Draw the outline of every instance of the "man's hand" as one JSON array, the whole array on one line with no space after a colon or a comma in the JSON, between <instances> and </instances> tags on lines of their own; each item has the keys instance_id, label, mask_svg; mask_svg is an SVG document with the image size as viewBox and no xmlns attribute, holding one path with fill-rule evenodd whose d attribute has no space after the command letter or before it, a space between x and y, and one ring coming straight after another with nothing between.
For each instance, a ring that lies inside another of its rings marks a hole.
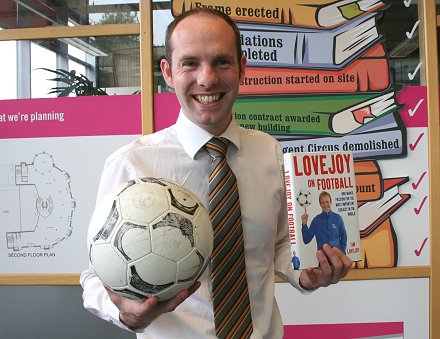
<instances>
[{"instance_id":1,"label":"man's hand","mask_svg":"<svg viewBox=\"0 0 440 339\"><path fill-rule=\"evenodd\" d=\"M320 266L315 268L309 267L301 272L300 277L300 285L306 289L315 289L321 287L325 287L336 283L347 274L352 265L352 261L337 247L332 247L327 244L324 244L323 249L317 251L317 256Z\"/></svg>"},{"instance_id":2,"label":"man's hand","mask_svg":"<svg viewBox=\"0 0 440 339\"><path fill-rule=\"evenodd\" d=\"M111 300L120 311L120 320L127 326L132 329L142 328L146 327L163 313L174 311L177 307L200 287L200 282L197 282L187 290L180 291L176 296L171 299L161 302L158 301L157 297L151 297L144 300L132 300L123 297L107 289L108 294Z\"/></svg>"},{"instance_id":3,"label":"man's hand","mask_svg":"<svg viewBox=\"0 0 440 339\"><path fill-rule=\"evenodd\" d=\"M308 221L308 215L309 214L305 213L301 216L302 224L303 225L307 225Z\"/></svg>"}]
</instances>

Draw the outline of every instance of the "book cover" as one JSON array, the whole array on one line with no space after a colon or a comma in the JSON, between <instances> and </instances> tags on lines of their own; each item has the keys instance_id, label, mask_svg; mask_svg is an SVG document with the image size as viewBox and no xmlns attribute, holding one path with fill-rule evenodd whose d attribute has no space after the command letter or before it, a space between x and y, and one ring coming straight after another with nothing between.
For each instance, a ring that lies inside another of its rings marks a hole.
<instances>
[{"instance_id":1,"label":"book cover","mask_svg":"<svg viewBox=\"0 0 440 339\"><path fill-rule=\"evenodd\" d=\"M376 93L362 93L326 95L295 96L289 97L239 97L233 107L234 116L237 122L241 127L260 130L275 135L297 134L314 135L341 136L352 132L374 121L378 118L397 111L399 107L394 90L391 88L387 91Z\"/></svg>"},{"instance_id":2,"label":"book cover","mask_svg":"<svg viewBox=\"0 0 440 339\"><path fill-rule=\"evenodd\" d=\"M388 89L390 85L390 81L389 64L384 47L382 43L378 43L349 65L341 70L321 69L283 68L255 67L246 67L246 75L240 85L239 92L240 95L272 95L295 94L342 93L371 92L380 92Z\"/></svg>"},{"instance_id":3,"label":"book cover","mask_svg":"<svg viewBox=\"0 0 440 339\"><path fill-rule=\"evenodd\" d=\"M322 0L318 1L310 0L280 0L276 1L266 0L261 1L247 0L236 1L220 0L172 0L171 8L173 16L179 15L193 8L202 7L213 8L222 11L230 16L234 20L238 21L301 26L316 28L331 28L342 24L348 21L371 12L385 9L389 4L389 0L343 0L339 1L331 0Z\"/></svg>"},{"instance_id":4,"label":"book cover","mask_svg":"<svg viewBox=\"0 0 440 339\"><path fill-rule=\"evenodd\" d=\"M333 247L338 247L353 261L360 261L360 236L354 165L353 158L351 152L318 152L314 153L284 153L285 179L290 239L292 254L292 264L295 269L302 269L308 267L315 267L319 265L315 252L320 249L326 243Z\"/></svg>"},{"instance_id":5,"label":"book cover","mask_svg":"<svg viewBox=\"0 0 440 339\"><path fill-rule=\"evenodd\" d=\"M332 29L315 29L293 26L269 25L237 23L240 30L241 42L243 53L247 58L247 65L254 67L270 67L319 68L340 69L348 65L382 39L376 25L376 19L377 13L369 13Z\"/></svg>"}]
</instances>

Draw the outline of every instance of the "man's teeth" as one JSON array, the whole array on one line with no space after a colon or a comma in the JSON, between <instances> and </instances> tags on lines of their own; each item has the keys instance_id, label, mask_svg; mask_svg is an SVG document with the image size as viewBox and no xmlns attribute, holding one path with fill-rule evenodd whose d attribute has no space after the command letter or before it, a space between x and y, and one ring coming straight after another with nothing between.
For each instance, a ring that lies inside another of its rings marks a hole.
<instances>
[{"instance_id":1,"label":"man's teeth","mask_svg":"<svg viewBox=\"0 0 440 339\"><path fill-rule=\"evenodd\" d=\"M221 95L217 95L203 96L198 95L196 97L198 101L204 104L208 104L213 103L219 100L220 96Z\"/></svg>"}]
</instances>

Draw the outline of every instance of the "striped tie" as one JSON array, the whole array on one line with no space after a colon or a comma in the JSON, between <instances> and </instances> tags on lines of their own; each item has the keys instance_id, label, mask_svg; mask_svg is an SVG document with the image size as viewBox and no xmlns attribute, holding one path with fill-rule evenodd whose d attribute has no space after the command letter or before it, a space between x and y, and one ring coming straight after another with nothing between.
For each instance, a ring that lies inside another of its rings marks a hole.
<instances>
[{"instance_id":1,"label":"striped tie","mask_svg":"<svg viewBox=\"0 0 440 339\"><path fill-rule=\"evenodd\" d=\"M211 173L209 179L209 211L214 233L214 247L211 257L211 265L212 271L211 275L213 286L212 288L216 333L219 338L249 338L253 330L246 275L243 237L240 204L236 178L226 160L226 151L229 143L227 139L214 137L204 146L211 157Z\"/></svg>"}]
</instances>

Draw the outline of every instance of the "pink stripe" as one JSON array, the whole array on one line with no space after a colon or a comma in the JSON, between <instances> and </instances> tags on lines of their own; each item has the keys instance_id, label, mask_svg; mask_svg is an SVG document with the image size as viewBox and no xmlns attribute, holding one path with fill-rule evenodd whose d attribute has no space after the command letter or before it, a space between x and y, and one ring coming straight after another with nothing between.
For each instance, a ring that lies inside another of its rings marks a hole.
<instances>
[{"instance_id":1,"label":"pink stripe","mask_svg":"<svg viewBox=\"0 0 440 339\"><path fill-rule=\"evenodd\" d=\"M70 97L41 99L28 99L6 100L0 101L0 139L9 138L65 137L70 136L126 135L138 134L142 132L140 95L112 95L108 96Z\"/></svg>"},{"instance_id":2,"label":"pink stripe","mask_svg":"<svg viewBox=\"0 0 440 339\"><path fill-rule=\"evenodd\" d=\"M307 339L311 338L316 339L325 339L334 338L341 339L364 338L389 335L404 335L404 322L383 322L381 323L362 323L340 324L327 324L305 325L285 325L284 327L285 333L284 338Z\"/></svg>"},{"instance_id":3,"label":"pink stripe","mask_svg":"<svg viewBox=\"0 0 440 339\"><path fill-rule=\"evenodd\" d=\"M400 110L400 114L407 128L412 127L428 127L427 110L427 95L426 86L405 86L397 95L397 99L399 103L405 106Z\"/></svg>"},{"instance_id":4,"label":"pink stripe","mask_svg":"<svg viewBox=\"0 0 440 339\"><path fill-rule=\"evenodd\" d=\"M180 109L180 105L175 94L173 93L158 93L154 95L154 130L158 131L168 127L175 123L179 113Z\"/></svg>"}]
</instances>

